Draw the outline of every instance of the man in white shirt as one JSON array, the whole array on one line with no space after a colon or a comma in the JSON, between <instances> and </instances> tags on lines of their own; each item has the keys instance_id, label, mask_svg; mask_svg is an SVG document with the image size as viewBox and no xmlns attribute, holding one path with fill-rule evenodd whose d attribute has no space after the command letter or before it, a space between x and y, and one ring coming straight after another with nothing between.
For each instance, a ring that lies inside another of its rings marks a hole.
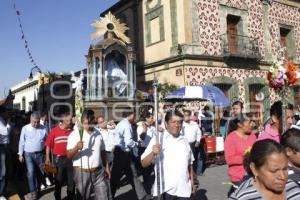
<instances>
[{"instance_id":1,"label":"man in white shirt","mask_svg":"<svg viewBox=\"0 0 300 200\"><path fill-rule=\"evenodd\" d=\"M48 134L50 130L49 130L48 113L47 112L43 112L41 113L40 124L42 125L46 128L47 132Z\"/></svg>"},{"instance_id":2,"label":"man in white shirt","mask_svg":"<svg viewBox=\"0 0 300 200\"><path fill-rule=\"evenodd\" d=\"M143 148L145 151L145 149L148 145L150 141L155 135L155 130L156 132L154 125L154 118L152 113L147 112L144 117L145 119L145 121L141 121L138 123L137 124L137 130L139 146Z\"/></svg>"},{"instance_id":3,"label":"man in white shirt","mask_svg":"<svg viewBox=\"0 0 300 200\"><path fill-rule=\"evenodd\" d=\"M197 123L191 120L191 111L189 110L184 110L184 119L182 127L182 135L187 139L189 143L195 159L195 163L194 161L193 166L194 171L196 171L197 167L197 155L200 142L201 138L201 131Z\"/></svg>"},{"instance_id":4,"label":"man in white shirt","mask_svg":"<svg viewBox=\"0 0 300 200\"><path fill-rule=\"evenodd\" d=\"M67 150L67 154L68 158L72 158L73 162L74 174L74 181L79 192L84 199L90 199L92 192L93 188L95 195L94 200L108 200L109 191L105 182L106 177L110 178L110 172L108 163L106 159L105 147L103 141L102 137L99 131L92 126L95 120L94 115L93 116L89 110L83 113L82 121L83 125L83 132L82 137L77 129L71 133L68 138Z\"/></svg>"},{"instance_id":5,"label":"man in white shirt","mask_svg":"<svg viewBox=\"0 0 300 200\"><path fill-rule=\"evenodd\" d=\"M189 200L192 194L195 194L195 189L193 181L194 172L193 171L192 166L194 159L190 146L186 138L179 134L182 126L183 115L177 111L167 111L165 118L165 125L166 129L160 137L160 143L156 144L155 138L153 138L143 154L141 158L142 166L145 167L149 166L154 160L157 154L157 158L160 159L160 190L164 200ZM154 196L157 196L157 188L156 184L159 177L156 177L154 188Z\"/></svg>"},{"instance_id":6,"label":"man in white shirt","mask_svg":"<svg viewBox=\"0 0 300 200\"><path fill-rule=\"evenodd\" d=\"M152 113L148 112L145 112L142 117L146 120L144 121L140 121L137 125L137 130L139 146L139 157L143 154L146 148L150 142L152 138L156 136L156 130L154 124L154 118ZM148 194L152 193L151 192L151 188L153 184L153 179L151 175L154 170L154 166L150 164L150 166L146 168L142 168L141 171L143 178L145 189ZM140 162L137 162L140 164L137 166L141 167Z\"/></svg>"},{"instance_id":7,"label":"man in white shirt","mask_svg":"<svg viewBox=\"0 0 300 200\"><path fill-rule=\"evenodd\" d=\"M110 165L111 166L113 159L113 151L115 147L115 136L114 129L108 129L108 123L103 116L98 116L97 119L97 128L100 132L104 142L106 154L107 154L107 160Z\"/></svg>"},{"instance_id":8,"label":"man in white shirt","mask_svg":"<svg viewBox=\"0 0 300 200\"><path fill-rule=\"evenodd\" d=\"M11 131L11 127L9 122L8 121L8 117L7 112L5 108L1 106L0 109L0 171L0 200L6 200L5 196L4 198L4 193L6 181L5 182L6 170L6 158L7 146L9 143L9 135Z\"/></svg>"}]
</instances>

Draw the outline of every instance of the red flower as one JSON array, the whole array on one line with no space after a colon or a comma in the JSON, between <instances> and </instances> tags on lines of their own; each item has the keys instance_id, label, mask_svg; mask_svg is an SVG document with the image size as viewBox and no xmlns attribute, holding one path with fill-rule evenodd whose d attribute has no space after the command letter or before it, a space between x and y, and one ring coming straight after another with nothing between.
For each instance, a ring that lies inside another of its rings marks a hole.
<instances>
[{"instance_id":1,"label":"red flower","mask_svg":"<svg viewBox=\"0 0 300 200\"><path fill-rule=\"evenodd\" d=\"M293 64L294 63L290 61L285 65L286 69L286 73L288 80L288 84L289 86L292 85L296 84L297 80L297 66Z\"/></svg>"},{"instance_id":2,"label":"red flower","mask_svg":"<svg viewBox=\"0 0 300 200\"><path fill-rule=\"evenodd\" d=\"M269 83L269 86L272 88L276 89L276 87L273 83L273 79L272 74L273 73L269 72L267 74L267 79Z\"/></svg>"},{"instance_id":3,"label":"red flower","mask_svg":"<svg viewBox=\"0 0 300 200\"><path fill-rule=\"evenodd\" d=\"M297 73L294 71L289 71L291 72L287 72L286 74L288 78L288 81L289 85L294 85L297 81Z\"/></svg>"},{"instance_id":4,"label":"red flower","mask_svg":"<svg viewBox=\"0 0 300 200\"><path fill-rule=\"evenodd\" d=\"M294 62L290 61L285 65L286 69L286 72L295 71L297 71L297 66L292 63Z\"/></svg>"}]
</instances>

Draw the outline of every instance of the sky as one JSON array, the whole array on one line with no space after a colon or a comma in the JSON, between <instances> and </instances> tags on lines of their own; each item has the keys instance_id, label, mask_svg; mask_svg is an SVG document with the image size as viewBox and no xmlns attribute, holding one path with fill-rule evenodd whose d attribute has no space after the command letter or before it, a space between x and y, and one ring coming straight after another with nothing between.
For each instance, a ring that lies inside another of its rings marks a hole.
<instances>
[{"instance_id":1,"label":"sky","mask_svg":"<svg viewBox=\"0 0 300 200\"><path fill-rule=\"evenodd\" d=\"M6 96L10 87L28 78L30 71L33 66L27 54L25 47L24 40L21 39L22 35L19 26L16 13L13 8L13 2L15 2L20 15L25 36L27 40L34 59L40 69L44 72L67 72L76 71L85 68L85 56L88 51L89 45L93 43L90 39L90 35L94 30L90 24L99 17L100 13L119 1L117 0L0 0L0 99Z\"/></svg>"}]
</instances>

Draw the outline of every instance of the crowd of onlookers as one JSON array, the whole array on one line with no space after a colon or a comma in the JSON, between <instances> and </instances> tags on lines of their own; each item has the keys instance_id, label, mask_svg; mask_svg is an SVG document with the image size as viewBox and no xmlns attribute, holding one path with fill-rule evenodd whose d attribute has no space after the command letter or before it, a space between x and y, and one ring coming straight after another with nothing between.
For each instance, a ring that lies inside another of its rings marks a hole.
<instances>
[{"instance_id":1,"label":"crowd of onlookers","mask_svg":"<svg viewBox=\"0 0 300 200\"><path fill-rule=\"evenodd\" d=\"M186 200L191 198L195 193L199 184L197 177L204 172L206 156L204 135L214 135L214 115L206 105L202 112L194 113L190 110L169 108L157 118L159 135L155 127L155 118L152 108L141 113L138 120L134 109L130 108L124 109L122 119L117 123L110 121L103 116L96 116L92 110L85 110L80 121L68 112L61 112L59 121L50 123L47 113L34 112L27 115L10 111L0 106L0 200L5 199L6 180L16 180L26 174L27 181L31 199L40 199L40 191L53 184L55 189L54 196L56 200L61 199L62 186L67 185L67 199L88 199L92 198L102 200L114 199L117 191L125 181L133 186L137 199L152 199L160 193L163 200ZM269 119L261 132L256 130L256 122L252 114L243 112L243 103L239 101L233 103L230 112L226 111L220 123L220 131L224 138L225 142L224 148L225 160L228 166L228 175L232 185L228 193L228 199L300 199L300 189L298 185L300 180L300 132L292 104L284 107L281 102L276 102L271 106Z\"/></svg>"},{"instance_id":2,"label":"crowd of onlookers","mask_svg":"<svg viewBox=\"0 0 300 200\"><path fill-rule=\"evenodd\" d=\"M254 128L252 115L243 113L243 104L240 102L238 103L239 107L236 115L230 119L229 124L228 134L225 140L225 159L228 166L228 175L232 185L228 193L229 199L249 200L254 199L279 200L284 199L295 200L300 198L300 187L299 189L300 179L300 129L297 125L297 116L294 115L294 109L292 105L284 105L279 100L271 106L269 119L261 132L255 132Z\"/></svg>"}]
</instances>

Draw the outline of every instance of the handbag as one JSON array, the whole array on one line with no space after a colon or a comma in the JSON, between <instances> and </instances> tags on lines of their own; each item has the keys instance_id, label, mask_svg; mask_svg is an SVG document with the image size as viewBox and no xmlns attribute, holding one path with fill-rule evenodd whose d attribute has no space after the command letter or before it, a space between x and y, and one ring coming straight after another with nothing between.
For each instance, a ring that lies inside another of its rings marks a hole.
<instances>
[{"instance_id":1,"label":"handbag","mask_svg":"<svg viewBox=\"0 0 300 200\"><path fill-rule=\"evenodd\" d=\"M55 175L57 172L58 171L56 166L52 163L53 161L53 155L51 150L50 154L51 152L51 160L50 164L46 164L45 162L44 167L44 172L48 175Z\"/></svg>"},{"instance_id":2,"label":"handbag","mask_svg":"<svg viewBox=\"0 0 300 200\"><path fill-rule=\"evenodd\" d=\"M55 165L51 164L45 164L44 166L44 170L46 174L51 175L52 174L56 174L57 172L57 167Z\"/></svg>"}]
</instances>

